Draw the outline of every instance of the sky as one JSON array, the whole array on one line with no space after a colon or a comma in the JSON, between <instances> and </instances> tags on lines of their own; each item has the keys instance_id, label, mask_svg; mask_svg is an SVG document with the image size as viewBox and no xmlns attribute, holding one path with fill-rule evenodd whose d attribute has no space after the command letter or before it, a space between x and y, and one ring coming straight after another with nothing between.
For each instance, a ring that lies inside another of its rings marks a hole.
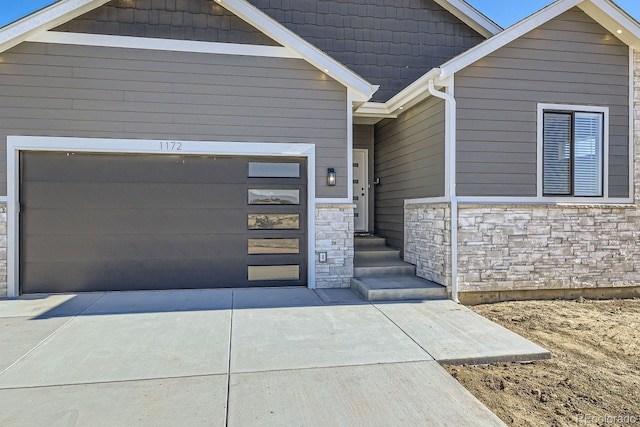
<instances>
[{"instance_id":1,"label":"sky","mask_svg":"<svg viewBox=\"0 0 640 427\"><path fill-rule=\"evenodd\" d=\"M551 3L551 0L466 0L480 11L493 20L499 25L505 28L522 19ZM51 0L0 0L0 27L19 19L28 14L55 2ZM636 19L640 21L640 0L615 0L616 3L624 9Z\"/></svg>"}]
</instances>

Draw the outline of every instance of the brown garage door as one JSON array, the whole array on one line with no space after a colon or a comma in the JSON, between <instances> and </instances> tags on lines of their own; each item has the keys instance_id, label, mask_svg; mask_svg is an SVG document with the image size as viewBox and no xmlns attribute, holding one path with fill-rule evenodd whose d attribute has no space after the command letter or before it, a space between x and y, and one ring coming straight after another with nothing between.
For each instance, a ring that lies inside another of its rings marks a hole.
<instances>
[{"instance_id":1,"label":"brown garage door","mask_svg":"<svg viewBox=\"0 0 640 427\"><path fill-rule=\"evenodd\" d=\"M306 286L307 266L307 223L306 162L301 158L261 158L210 156L91 154L43 152L23 152L21 156L20 219L20 281L22 293L268 286Z\"/></svg>"}]
</instances>

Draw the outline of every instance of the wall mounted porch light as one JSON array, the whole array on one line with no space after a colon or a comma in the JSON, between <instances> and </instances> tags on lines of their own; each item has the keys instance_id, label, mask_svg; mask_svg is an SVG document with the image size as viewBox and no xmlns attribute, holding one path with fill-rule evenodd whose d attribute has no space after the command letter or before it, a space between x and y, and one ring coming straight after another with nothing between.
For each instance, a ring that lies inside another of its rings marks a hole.
<instances>
[{"instance_id":1,"label":"wall mounted porch light","mask_svg":"<svg viewBox=\"0 0 640 427\"><path fill-rule=\"evenodd\" d=\"M330 186L336 186L336 173L334 168L328 168L327 171L327 185Z\"/></svg>"}]
</instances>

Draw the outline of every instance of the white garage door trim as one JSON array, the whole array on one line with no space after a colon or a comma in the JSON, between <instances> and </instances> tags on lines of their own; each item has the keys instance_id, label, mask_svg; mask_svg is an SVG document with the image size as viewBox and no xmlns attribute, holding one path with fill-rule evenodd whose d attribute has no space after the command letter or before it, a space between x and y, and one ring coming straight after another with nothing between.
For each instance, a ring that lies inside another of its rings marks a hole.
<instances>
[{"instance_id":1,"label":"white garage door trim","mask_svg":"<svg viewBox=\"0 0 640 427\"><path fill-rule=\"evenodd\" d=\"M276 143L158 140L114 139L7 136L7 297L16 297L19 293L19 196L20 192L19 161L20 151L68 151L98 153L176 154L222 155L280 157L302 157L307 159L308 205L307 219L308 231L307 283L310 289L315 289L315 208L316 204L315 193L315 144L298 144Z\"/></svg>"}]
</instances>

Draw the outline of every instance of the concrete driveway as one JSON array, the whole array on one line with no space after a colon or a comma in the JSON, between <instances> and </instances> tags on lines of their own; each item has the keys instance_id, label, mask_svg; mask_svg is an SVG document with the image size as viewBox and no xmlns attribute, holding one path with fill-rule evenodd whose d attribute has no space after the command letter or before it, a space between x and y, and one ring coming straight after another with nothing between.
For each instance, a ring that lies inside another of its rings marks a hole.
<instances>
[{"instance_id":1,"label":"concrete driveway","mask_svg":"<svg viewBox=\"0 0 640 427\"><path fill-rule=\"evenodd\" d=\"M151 426L397 426L453 425L494 426L504 424L444 371L439 363L484 362L499 360L530 360L550 357L547 351L450 301L404 302L376 304L365 303L348 290L314 291L303 289L247 289L45 295L0 301L0 426L146 425Z\"/></svg>"}]
</instances>

